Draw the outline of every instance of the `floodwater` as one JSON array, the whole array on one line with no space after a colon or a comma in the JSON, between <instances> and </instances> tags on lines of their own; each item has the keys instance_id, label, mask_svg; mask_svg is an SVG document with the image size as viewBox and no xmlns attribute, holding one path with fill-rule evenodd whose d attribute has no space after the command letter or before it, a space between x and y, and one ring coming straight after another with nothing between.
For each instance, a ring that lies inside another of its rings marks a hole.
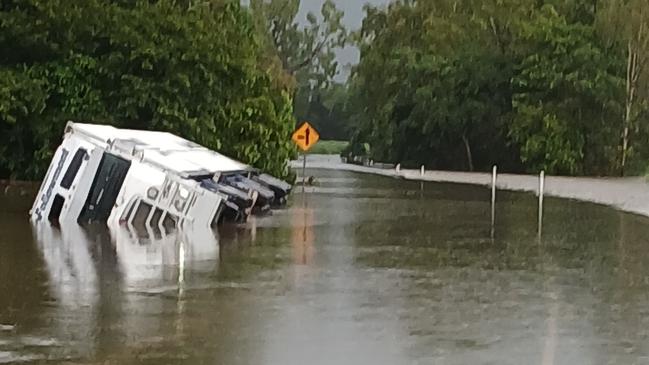
<instances>
[{"instance_id":1,"label":"floodwater","mask_svg":"<svg viewBox=\"0 0 649 365\"><path fill-rule=\"evenodd\" d=\"M534 195L499 192L493 240L491 236L490 191L480 187L412 182L345 172L310 170L319 185L308 188L304 199L298 186L289 208L251 222L245 227L223 227L218 236L195 233L147 239L105 228L31 227L23 213L0 214L0 363L131 364L546 364L649 364L649 220L592 204L546 198L543 236L537 237L537 204ZM12 207L18 203L5 201L0 205Z\"/></svg>"}]
</instances>

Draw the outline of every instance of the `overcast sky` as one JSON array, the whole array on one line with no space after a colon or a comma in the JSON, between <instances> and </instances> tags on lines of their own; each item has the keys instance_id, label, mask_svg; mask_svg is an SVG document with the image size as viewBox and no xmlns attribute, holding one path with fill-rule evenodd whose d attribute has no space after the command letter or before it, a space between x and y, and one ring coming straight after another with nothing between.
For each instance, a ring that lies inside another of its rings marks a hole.
<instances>
[{"instance_id":1,"label":"overcast sky","mask_svg":"<svg viewBox=\"0 0 649 365\"><path fill-rule=\"evenodd\" d=\"M391 0L334 0L339 9L343 10L345 14L344 22L348 29L355 30L360 28L364 16L363 7L366 3L374 5L381 5L386 4ZM324 0L302 0L300 12L298 19L302 22L306 23L306 15L309 11L319 15ZM359 53L357 49L350 47L338 52L338 61L343 68L348 64L357 64L359 57ZM348 70L344 70L337 80L342 81L348 76Z\"/></svg>"},{"instance_id":2,"label":"overcast sky","mask_svg":"<svg viewBox=\"0 0 649 365\"><path fill-rule=\"evenodd\" d=\"M355 29L360 27L364 14L362 10L363 6L367 3L374 5L380 5L388 3L389 0L334 0L339 9L343 10L345 14L345 24ZM305 18L307 12L319 13L324 0L302 0L300 14L301 19Z\"/></svg>"}]
</instances>

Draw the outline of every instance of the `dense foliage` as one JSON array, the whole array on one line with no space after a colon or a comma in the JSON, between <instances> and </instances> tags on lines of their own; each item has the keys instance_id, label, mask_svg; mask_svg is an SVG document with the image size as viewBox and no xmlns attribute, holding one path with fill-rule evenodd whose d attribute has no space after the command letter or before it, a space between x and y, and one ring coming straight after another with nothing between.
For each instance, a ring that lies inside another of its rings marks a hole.
<instances>
[{"instance_id":1,"label":"dense foliage","mask_svg":"<svg viewBox=\"0 0 649 365\"><path fill-rule=\"evenodd\" d=\"M236 1L111 0L5 0L0 2L0 85L0 177L36 179L42 177L55 147L59 144L64 125L69 120L106 123L122 127L170 131L280 176L286 175L286 162L293 152L289 137L294 125L291 96L260 64L262 52L251 14Z\"/></svg>"},{"instance_id":2,"label":"dense foliage","mask_svg":"<svg viewBox=\"0 0 649 365\"><path fill-rule=\"evenodd\" d=\"M300 0L249 0L243 8L239 0L0 0L0 127L0 177L36 179L42 176L67 120L101 122L123 127L171 131L280 176L286 175L286 161L295 154L289 136L297 121L310 120L324 139L352 138L349 150L369 154L375 160L441 169L485 170L497 163L503 170L602 175L641 172L649 155L649 13L643 0L396 0L383 7L367 7L362 29L351 36L342 24L343 14L331 0L325 0L319 14L308 14L305 23L298 19ZM340 69L334 53L354 39L361 51L361 60L346 85L333 82Z\"/></svg>"},{"instance_id":3,"label":"dense foliage","mask_svg":"<svg viewBox=\"0 0 649 365\"><path fill-rule=\"evenodd\" d=\"M544 169L551 173L572 174L618 174L627 166L636 170L649 156L646 146L647 124L642 122L647 110L638 91L629 96L630 90L646 90L645 62L646 36L638 41L648 23L641 19L623 26L634 30L621 32L619 19L638 17L627 0L584 0L562 1L513 0L493 1L465 0L406 1L402 0L383 8L368 7L360 35L361 61L355 71L350 86L354 144L369 142L373 159L413 165L426 164L429 168L487 170L495 163L510 171L536 171Z\"/></svg>"},{"instance_id":4,"label":"dense foliage","mask_svg":"<svg viewBox=\"0 0 649 365\"><path fill-rule=\"evenodd\" d=\"M343 12L337 8L332 0L324 0L319 14L308 13L305 20L298 18L301 0L250 0L250 6L255 22L256 28L265 46L266 52L263 64L282 81L284 86L292 90L294 105L294 111L298 124L308 121L319 131L323 139L347 139L346 119L342 107L347 94L340 91L346 89L344 85L335 83L334 79L340 71L340 66L337 61L335 51L344 47L348 40L347 29L342 25Z\"/></svg>"}]
</instances>

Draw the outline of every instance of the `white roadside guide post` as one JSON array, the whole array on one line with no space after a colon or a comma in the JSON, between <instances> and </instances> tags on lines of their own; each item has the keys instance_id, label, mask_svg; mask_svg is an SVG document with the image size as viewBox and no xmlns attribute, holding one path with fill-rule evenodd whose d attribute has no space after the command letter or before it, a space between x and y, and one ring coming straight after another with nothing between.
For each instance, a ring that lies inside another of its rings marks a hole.
<instances>
[{"instance_id":1,"label":"white roadside guide post","mask_svg":"<svg viewBox=\"0 0 649 365\"><path fill-rule=\"evenodd\" d=\"M423 200L424 184L425 167L426 166L422 165L420 171L421 176L420 183L420 198L422 198Z\"/></svg>"},{"instance_id":2,"label":"white roadside guide post","mask_svg":"<svg viewBox=\"0 0 649 365\"><path fill-rule=\"evenodd\" d=\"M543 214L544 195L545 183L545 171L541 171L539 178L539 190L538 195L539 199L538 214L538 234L540 237L542 232Z\"/></svg>"},{"instance_id":3,"label":"white roadside guide post","mask_svg":"<svg viewBox=\"0 0 649 365\"><path fill-rule=\"evenodd\" d=\"M496 208L495 203L496 203L496 199L497 171L497 166L495 165L494 164L492 172L491 193L491 237L493 240L495 233L495 212Z\"/></svg>"}]
</instances>

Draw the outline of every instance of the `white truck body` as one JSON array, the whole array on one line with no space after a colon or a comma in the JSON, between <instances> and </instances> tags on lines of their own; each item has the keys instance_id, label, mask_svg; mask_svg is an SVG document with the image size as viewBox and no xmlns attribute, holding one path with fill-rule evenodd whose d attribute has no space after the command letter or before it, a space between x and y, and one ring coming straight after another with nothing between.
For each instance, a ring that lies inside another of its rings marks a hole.
<instances>
[{"instance_id":1,"label":"white truck body","mask_svg":"<svg viewBox=\"0 0 649 365\"><path fill-rule=\"evenodd\" d=\"M32 221L48 220L61 224L73 222L104 221L109 225L124 224L135 230L144 229L153 233L166 231L188 225L201 228L213 226L218 220L228 197L218 192L202 187L200 182L190 179L203 174L218 179L222 173L244 173L252 170L249 166L170 133L121 129L110 126L68 122L62 143L57 150L30 212Z\"/></svg>"}]
</instances>

